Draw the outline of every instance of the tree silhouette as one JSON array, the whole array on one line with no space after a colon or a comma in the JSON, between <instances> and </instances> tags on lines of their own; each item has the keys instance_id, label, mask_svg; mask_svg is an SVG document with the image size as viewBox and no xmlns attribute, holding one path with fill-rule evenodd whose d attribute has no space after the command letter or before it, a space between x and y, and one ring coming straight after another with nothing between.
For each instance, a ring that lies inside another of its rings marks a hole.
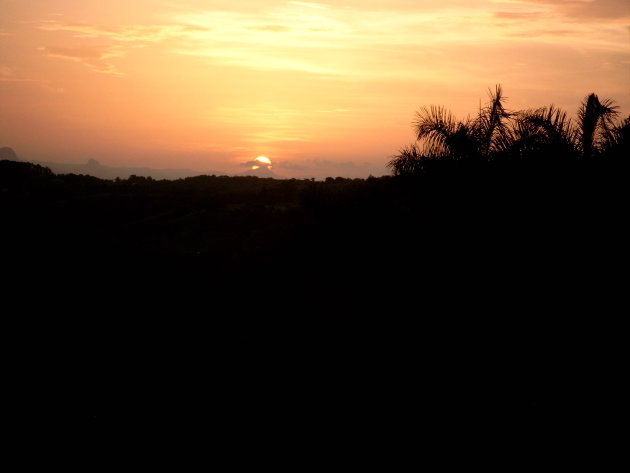
<instances>
[{"instance_id":1,"label":"tree silhouette","mask_svg":"<svg viewBox=\"0 0 630 473\"><path fill-rule=\"evenodd\" d=\"M413 123L417 141L400 149L398 154L392 158L388 165L395 175L416 173L425 168L422 161L435 160L460 160L479 161L490 158L491 154L505 147L505 138L508 131L507 120L513 116L504 106L506 100L501 86L497 85L494 91L489 91L489 101L480 109L476 119L467 118L463 121L457 120L451 112L442 106L423 107L417 112Z\"/></svg>"},{"instance_id":2,"label":"tree silhouette","mask_svg":"<svg viewBox=\"0 0 630 473\"><path fill-rule=\"evenodd\" d=\"M611 141L612 137L612 130L616 127L614 120L618 113L618 108L611 99L605 99L601 102L595 93L591 93L583 101L578 111L578 122L580 129L580 142L582 154L584 158L590 158L604 147L606 143Z\"/></svg>"},{"instance_id":3,"label":"tree silhouette","mask_svg":"<svg viewBox=\"0 0 630 473\"><path fill-rule=\"evenodd\" d=\"M519 150L519 155L529 157L540 156L557 158L575 156L577 152L577 134L570 119L564 111L553 105L537 109L524 111L517 114L509 134L509 145L512 150Z\"/></svg>"},{"instance_id":4,"label":"tree silhouette","mask_svg":"<svg viewBox=\"0 0 630 473\"><path fill-rule=\"evenodd\" d=\"M623 120L623 121L616 125L611 129L606 141L602 145L602 150L605 156L608 156L614 158L627 158L630 153L630 115Z\"/></svg>"},{"instance_id":5,"label":"tree silhouette","mask_svg":"<svg viewBox=\"0 0 630 473\"><path fill-rule=\"evenodd\" d=\"M523 160L540 159L557 163L582 157L589 158L600 155L619 156L628 148L630 129L630 117L618 124L615 120L618 114L618 108L611 99L600 100L594 92L587 96L580 106L575 124L568 116L566 112L554 105L533 109L510 112L505 107L506 100L501 85L496 85L494 91L490 90L488 102L480 108L476 118L462 121L456 119L450 111L441 106L422 107L416 114L413 124L417 142L402 147L387 163L394 175L410 175L426 171L429 164L438 161L490 162L499 159Z\"/></svg>"},{"instance_id":6,"label":"tree silhouette","mask_svg":"<svg viewBox=\"0 0 630 473\"><path fill-rule=\"evenodd\" d=\"M477 140L481 146L481 154L488 158L492 152L499 151L501 148L503 140L509 129L508 120L514 115L505 108L504 103L507 99L503 94L501 85L496 85L494 93L489 90L489 101L485 107L480 108L478 116L474 122L474 130L477 136Z\"/></svg>"}]
</instances>

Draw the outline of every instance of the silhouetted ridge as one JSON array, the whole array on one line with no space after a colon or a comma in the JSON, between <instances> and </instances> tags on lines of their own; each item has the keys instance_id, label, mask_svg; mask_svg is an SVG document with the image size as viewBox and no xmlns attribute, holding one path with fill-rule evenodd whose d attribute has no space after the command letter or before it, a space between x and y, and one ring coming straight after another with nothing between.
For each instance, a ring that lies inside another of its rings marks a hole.
<instances>
[{"instance_id":1,"label":"silhouetted ridge","mask_svg":"<svg viewBox=\"0 0 630 473\"><path fill-rule=\"evenodd\" d=\"M623 264L627 177L624 150L628 145L628 120L594 136L588 158L574 142L565 116L555 108L515 113L501 107L498 89L477 120L459 124L441 109L429 109L418 118L441 126L421 130L431 140L430 155L417 143L393 162L394 176L364 179L284 180L253 177L200 176L169 181L137 176L115 180L54 172L30 163L0 161L0 200L3 291L10 366L27 381L40 384L19 394L33 406L50 405L49 412L65 413L80 406L94 410L111 425L162 426L218 425L221 435L250 431L266 436L271 425L293 432L296 424L307 425L320 440L342 421L342 446L348 431L408 432L410 425L428 426L430 436L457 429L476 439L483 431L507 452L519 445L579 445L608 430L602 420L616 417L615 395L623 378L615 361L623 359ZM72 392L43 404L42 396L53 398L59 385Z\"/></svg>"}]
</instances>

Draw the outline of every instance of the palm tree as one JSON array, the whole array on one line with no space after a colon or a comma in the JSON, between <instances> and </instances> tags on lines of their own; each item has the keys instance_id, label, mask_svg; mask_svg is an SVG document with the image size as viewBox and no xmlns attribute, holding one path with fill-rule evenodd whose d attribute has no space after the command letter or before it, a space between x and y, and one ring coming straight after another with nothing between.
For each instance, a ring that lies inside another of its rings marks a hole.
<instances>
[{"instance_id":1,"label":"palm tree","mask_svg":"<svg viewBox=\"0 0 630 473\"><path fill-rule=\"evenodd\" d=\"M428 156L423 154L419 147L414 143L413 143L400 149L397 155L393 156L387 165L392 171L395 176L412 175L417 174L423 170L424 164L428 159Z\"/></svg>"},{"instance_id":2,"label":"palm tree","mask_svg":"<svg viewBox=\"0 0 630 473\"><path fill-rule=\"evenodd\" d=\"M481 107L477 118L474 123L474 128L479 142L481 146L481 153L488 159L493 152L500 150L503 141L509 129L508 125L508 121L514 114L505 108L504 103L507 99L503 94L501 85L496 85L494 93L490 90L488 92L489 100L485 107Z\"/></svg>"},{"instance_id":3,"label":"palm tree","mask_svg":"<svg viewBox=\"0 0 630 473\"><path fill-rule=\"evenodd\" d=\"M600 101L594 93L587 96L580 107L576 124L570 119L565 111L553 105L546 107L510 113L504 106L506 99L501 86L497 85L494 91L489 90L489 101L480 109L477 118L461 121L456 119L450 111L440 106L423 107L417 112L413 123L417 142L402 148L397 155L393 156L388 165L396 175L417 173L426 170L426 163L438 161L453 161L480 162L493 160L499 157L523 159L528 158L542 158L559 164L567 159L577 158L580 154L586 158L603 153L609 156L621 156L627 148L630 140L630 117L620 124L615 121L619 109L610 98Z\"/></svg>"},{"instance_id":4,"label":"palm tree","mask_svg":"<svg viewBox=\"0 0 630 473\"><path fill-rule=\"evenodd\" d=\"M425 107L416 113L414 124L417 140L424 142L425 151L432 155L455 159L474 158L488 158L495 149L497 139L503 134L507 128L505 120L513 115L505 109L504 103L505 99L500 85L496 85L495 92L489 91L489 101L484 107L480 107L479 115L474 119L469 118L464 121L457 121L449 110L437 106Z\"/></svg>"},{"instance_id":5,"label":"palm tree","mask_svg":"<svg viewBox=\"0 0 630 473\"><path fill-rule=\"evenodd\" d=\"M416 114L413 124L418 142L402 148L390 161L388 165L396 175L417 172L425 168L420 161L433 160L477 160L490 159L491 155L500 147L500 142L507 134L506 120L513 115L505 109L504 103L505 99L501 86L497 85L494 92L489 91L489 101L484 107L480 107L479 114L475 119L457 120L451 112L445 108L440 106L423 107Z\"/></svg>"},{"instance_id":6,"label":"palm tree","mask_svg":"<svg viewBox=\"0 0 630 473\"><path fill-rule=\"evenodd\" d=\"M506 134L502 143L503 149L509 149L509 153L521 157L540 156L556 158L563 158L575 156L577 147L577 135L572 122L568 117L566 112L553 105L532 110L522 111L516 114L514 122L511 128Z\"/></svg>"},{"instance_id":7,"label":"palm tree","mask_svg":"<svg viewBox=\"0 0 630 473\"><path fill-rule=\"evenodd\" d=\"M416 115L414 122L417 140L422 143L423 152L427 155L444 159L459 159L476 154L478 148L472 122L468 119L464 122L456 120L452 113L440 105L422 108Z\"/></svg>"},{"instance_id":8,"label":"palm tree","mask_svg":"<svg viewBox=\"0 0 630 473\"><path fill-rule=\"evenodd\" d=\"M630 116L629 116L617 124L616 124L611 128L606 140L602 144L602 151L606 156L616 158L626 158L630 153Z\"/></svg>"},{"instance_id":9,"label":"palm tree","mask_svg":"<svg viewBox=\"0 0 630 473\"><path fill-rule=\"evenodd\" d=\"M618 113L618 107L614 105L614 101L607 99L600 101L598 97L595 93L591 93L583 101L578 111L578 122L580 130L580 142L582 154L584 158L589 158L601 150L604 145L612 139L612 131L615 126L614 120Z\"/></svg>"}]
</instances>

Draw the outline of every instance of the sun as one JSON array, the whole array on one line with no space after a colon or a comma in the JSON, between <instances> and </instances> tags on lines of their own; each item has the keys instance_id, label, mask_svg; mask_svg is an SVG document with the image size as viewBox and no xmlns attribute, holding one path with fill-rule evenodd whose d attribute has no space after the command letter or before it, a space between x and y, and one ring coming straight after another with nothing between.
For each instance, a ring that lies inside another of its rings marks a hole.
<instances>
[{"instance_id":1,"label":"sun","mask_svg":"<svg viewBox=\"0 0 630 473\"><path fill-rule=\"evenodd\" d=\"M254 170L258 169L262 166L266 167L267 169L271 169L272 165L271 161L268 157L264 156L257 156L254 161L260 164L255 164L252 166L252 170Z\"/></svg>"}]
</instances>

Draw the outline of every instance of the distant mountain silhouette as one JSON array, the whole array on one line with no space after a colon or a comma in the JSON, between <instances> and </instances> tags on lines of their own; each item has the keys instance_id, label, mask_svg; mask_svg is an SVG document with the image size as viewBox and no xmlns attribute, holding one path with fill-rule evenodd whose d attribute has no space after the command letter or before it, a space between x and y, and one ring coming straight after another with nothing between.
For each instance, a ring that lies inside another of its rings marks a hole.
<instances>
[{"instance_id":1,"label":"distant mountain silhouette","mask_svg":"<svg viewBox=\"0 0 630 473\"><path fill-rule=\"evenodd\" d=\"M3 147L1 148L0 149L0 160L20 161L16 153L12 148L8 147Z\"/></svg>"},{"instance_id":2,"label":"distant mountain silhouette","mask_svg":"<svg viewBox=\"0 0 630 473\"><path fill-rule=\"evenodd\" d=\"M213 171L201 172L188 169L158 169L146 167L115 167L103 165L98 161L94 159L89 159L85 164L47 162L41 162L37 163L47 167L57 174L83 174L109 180L119 178L126 179L133 175L146 177L150 177L154 179L166 179L170 180L203 175L227 175L223 172Z\"/></svg>"},{"instance_id":3,"label":"distant mountain silhouette","mask_svg":"<svg viewBox=\"0 0 630 473\"><path fill-rule=\"evenodd\" d=\"M242 173L237 174L243 176L254 176L266 178L283 178L269 169L265 166L262 166L256 169L250 169Z\"/></svg>"}]
</instances>

